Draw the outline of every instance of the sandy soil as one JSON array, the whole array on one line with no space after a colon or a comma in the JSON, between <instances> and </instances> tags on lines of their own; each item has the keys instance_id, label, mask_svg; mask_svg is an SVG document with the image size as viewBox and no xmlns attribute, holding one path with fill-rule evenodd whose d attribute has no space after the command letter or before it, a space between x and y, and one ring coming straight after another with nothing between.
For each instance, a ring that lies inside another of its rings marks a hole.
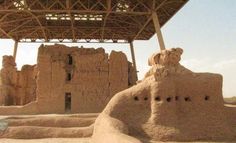
<instances>
[{"instance_id":1,"label":"sandy soil","mask_svg":"<svg viewBox=\"0 0 236 143\"><path fill-rule=\"evenodd\" d=\"M33 139L54 138L86 138L91 137L93 130L93 124L98 114L65 114L61 115L55 114L51 114L47 115L30 115L4 116L0 116L0 138L23 139Z\"/></svg>"},{"instance_id":2,"label":"sandy soil","mask_svg":"<svg viewBox=\"0 0 236 143\"><path fill-rule=\"evenodd\" d=\"M37 139L31 140L23 140L7 139L0 139L0 143L90 143L90 139L88 138L69 138L71 139L65 138L51 138L49 139L39 139L35 140ZM193 142L196 143L214 143L212 142ZM164 142L167 143L176 143L178 142ZM163 142L154 142L157 143L165 143ZM180 142L177 143L181 143L182 142ZM216 143L220 143L220 142L218 142ZM221 143L224 143L222 141ZM152 143L154 143L153 141ZM229 143L228 141L227 143Z\"/></svg>"},{"instance_id":3,"label":"sandy soil","mask_svg":"<svg viewBox=\"0 0 236 143\"><path fill-rule=\"evenodd\" d=\"M90 138L45 138L41 139L0 139L0 143L91 143L90 140ZM99 114L73 114L63 115L53 114L49 114L47 115L21 115L15 116L17 115L11 116L0 116L0 119L5 119L18 120L23 119L27 121L26 123L34 123L30 120L37 118L38 119L44 119L52 118L52 119L56 117L57 119L65 117L70 118L77 118L82 119L93 118L97 116ZM226 107L234 107L234 105L229 105ZM161 142L155 142L156 143L163 143ZM155 143L153 142L151 142L151 143ZM169 143L171 143L170 141ZM174 143L173 141L172 143ZM205 141L204 143L206 143Z\"/></svg>"},{"instance_id":4,"label":"sandy soil","mask_svg":"<svg viewBox=\"0 0 236 143\"><path fill-rule=\"evenodd\" d=\"M0 142L3 143L89 143L89 140L91 139L87 138L69 138L71 139L65 138L51 138L49 139L38 139L28 140L24 140L8 139L1 139Z\"/></svg>"}]
</instances>

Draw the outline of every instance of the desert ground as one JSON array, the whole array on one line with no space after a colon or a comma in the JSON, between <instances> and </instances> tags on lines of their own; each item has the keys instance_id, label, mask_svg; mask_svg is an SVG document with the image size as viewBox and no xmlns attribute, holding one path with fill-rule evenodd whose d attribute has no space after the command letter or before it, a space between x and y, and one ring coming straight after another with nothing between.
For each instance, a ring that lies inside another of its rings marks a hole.
<instances>
[{"instance_id":1,"label":"desert ground","mask_svg":"<svg viewBox=\"0 0 236 143\"><path fill-rule=\"evenodd\" d=\"M1 142L2 143L90 143L90 139L88 138L72 138L68 139L62 138L51 138L49 139L45 139L29 140L22 140L8 139L4 139L0 140ZM212 142L193 142L196 143L214 143ZM163 142L154 142L157 143L165 143ZM176 142L167 142L170 143L178 143ZM219 143L226 143L224 142L216 142ZM180 143L182 142L177 142ZM228 141L227 143L229 143Z\"/></svg>"},{"instance_id":2,"label":"desert ground","mask_svg":"<svg viewBox=\"0 0 236 143\"><path fill-rule=\"evenodd\" d=\"M45 115L24 115L4 116L0 116L1 121L5 120L9 120L10 126L16 126L20 127L21 125L36 126L42 126L42 122L42 121L46 121L48 122L43 125L45 127L50 126L48 125L50 122L51 126L57 126L59 122L60 123L63 123L64 128L66 128L66 126L72 126L75 124L77 124L81 126L87 126L93 123L98 114L67 114L63 115L59 114L47 114ZM6 138L0 139L0 143L91 143L91 138L89 137L87 138L52 138L32 139L8 139ZM75 122L71 120L66 123L65 124L64 119L69 119L67 118L72 119L76 118L79 120ZM57 123L52 123L51 121L56 118L58 118ZM164 143L162 142L150 142L153 143ZM228 104L228 106L234 106L236 105L232 105ZM209 143L207 142L200 142L203 143ZM173 142L168 142L171 143L175 143ZM195 142L193 143L197 143L199 142Z\"/></svg>"},{"instance_id":3,"label":"desert ground","mask_svg":"<svg viewBox=\"0 0 236 143\"><path fill-rule=\"evenodd\" d=\"M39 139L35 140L37 139L29 140L24 140L8 139L4 139L0 140L1 143L89 143L89 140L91 139L87 138L72 138L68 139L64 138L49 138L47 139Z\"/></svg>"}]
</instances>

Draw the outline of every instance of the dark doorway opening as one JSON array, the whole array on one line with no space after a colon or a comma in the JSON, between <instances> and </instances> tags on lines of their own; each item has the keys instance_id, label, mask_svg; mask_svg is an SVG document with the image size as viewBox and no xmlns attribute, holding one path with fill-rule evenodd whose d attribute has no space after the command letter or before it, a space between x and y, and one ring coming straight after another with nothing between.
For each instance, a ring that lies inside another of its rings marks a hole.
<instances>
[{"instance_id":1,"label":"dark doorway opening","mask_svg":"<svg viewBox=\"0 0 236 143\"><path fill-rule=\"evenodd\" d=\"M65 93L65 112L70 112L71 110L71 93Z\"/></svg>"},{"instance_id":2,"label":"dark doorway opening","mask_svg":"<svg viewBox=\"0 0 236 143\"><path fill-rule=\"evenodd\" d=\"M67 73L67 81L71 81L72 77L71 73Z\"/></svg>"}]
</instances>

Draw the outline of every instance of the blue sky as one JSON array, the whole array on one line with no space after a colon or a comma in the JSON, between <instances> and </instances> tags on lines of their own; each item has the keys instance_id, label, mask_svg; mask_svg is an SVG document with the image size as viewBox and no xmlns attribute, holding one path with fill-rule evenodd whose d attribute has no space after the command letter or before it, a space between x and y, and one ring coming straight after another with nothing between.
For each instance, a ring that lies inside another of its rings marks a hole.
<instances>
[{"instance_id":1,"label":"blue sky","mask_svg":"<svg viewBox=\"0 0 236 143\"><path fill-rule=\"evenodd\" d=\"M224 78L223 89L224 97L236 96L236 43L236 0L190 0L162 29L164 39L167 48L180 47L184 49L184 52L181 63L185 66L193 71L200 72L213 72L222 74ZM149 68L147 64L147 59L153 53L159 51L159 49L156 36L153 36L149 41L135 41L134 43L137 65L139 73L139 79L142 79L144 74ZM39 44L21 44L20 42L17 55L17 66L19 70L23 64L35 64L37 57L37 51ZM130 61L131 61L129 46L130 45L122 44L66 44L70 46L75 46L94 47L96 48L101 47L105 48L108 53L112 50L121 51L126 53ZM2 55L12 55L14 42L10 40L0 40L0 61L2 61ZM2 64L0 63L0 68Z\"/></svg>"}]
</instances>

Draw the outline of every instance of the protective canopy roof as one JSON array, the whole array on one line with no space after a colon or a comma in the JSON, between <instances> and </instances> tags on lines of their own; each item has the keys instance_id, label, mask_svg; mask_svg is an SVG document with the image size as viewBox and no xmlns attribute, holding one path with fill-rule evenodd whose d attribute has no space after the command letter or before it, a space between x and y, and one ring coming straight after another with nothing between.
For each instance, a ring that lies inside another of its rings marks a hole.
<instances>
[{"instance_id":1,"label":"protective canopy roof","mask_svg":"<svg viewBox=\"0 0 236 143\"><path fill-rule=\"evenodd\" d=\"M159 18L160 25L162 26L189 0L0 0L0 39L29 40L32 42L39 40L48 42L52 39L62 41L66 39L74 42L82 39L88 42L92 39L95 39L102 43L105 40L113 40L113 42L117 42L119 40L148 40L154 35L155 31L152 20L152 11L156 12Z\"/></svg>"}]
</instances>

